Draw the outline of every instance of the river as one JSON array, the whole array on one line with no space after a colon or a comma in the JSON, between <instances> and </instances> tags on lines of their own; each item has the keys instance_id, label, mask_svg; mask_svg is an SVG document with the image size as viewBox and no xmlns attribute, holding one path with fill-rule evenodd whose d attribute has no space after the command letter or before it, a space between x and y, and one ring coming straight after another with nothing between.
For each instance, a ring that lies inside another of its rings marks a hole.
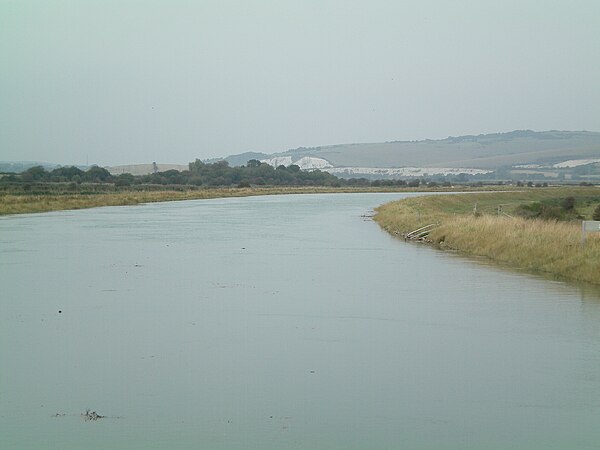
<instances>
[{"instance_id":1,"label":"river","mask_svg":"<svg viewBox=\"0 0 600 450\"><path fill-rule=\"evenodd\" d=\"M187 201L16 216L0 218L0 449L396 449L400 448L455 449L591 449L600 446L600 295L594 290L523 274L392 238L367 217L374 206L406 196L402 194L336 194L274 196ZM87 421L80 415L88 409L106 417Z\"/></svg>"}]
</instances>

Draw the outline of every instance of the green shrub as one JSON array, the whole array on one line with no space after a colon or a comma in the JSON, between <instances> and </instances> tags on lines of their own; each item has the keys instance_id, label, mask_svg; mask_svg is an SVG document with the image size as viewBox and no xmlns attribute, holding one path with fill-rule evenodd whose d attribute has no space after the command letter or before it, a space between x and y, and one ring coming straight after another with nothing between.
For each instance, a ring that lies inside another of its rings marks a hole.
<instances>
[{"instance_id":1,"label":"green shrub","mask_svg":"<svg viewBox=\"0 0 600 450\"><path fill-rule=\"evenodd\" d=\"M515 214L521 217L532 219L540 217L542 207L543 207L542 203L538 202L527 204L522 204L517 207L515 211Z\"/></svg>"},{"instance_id":2,"label":"green shrub","mask_svg":"<svg viewBox=\"0 0 600 450\"><path fill-rule=\"evenodd\" d=\"M543 205L540 211L539 218L546 220L556 220L558 221L566 219L565 209L555 206Z\"/></svg>"},{"instance_id":3,"label":"green shrub","mask_svg":"<svg viewBox=\"0 0 600 450\"><path fill-rule=\"evenodd\" d=\"M562 202L562 206L566 211L570 211L574 210L575 206L576 200L574 197L570 196L568 197L566 197Z\"/></svg>"}]
</instances>

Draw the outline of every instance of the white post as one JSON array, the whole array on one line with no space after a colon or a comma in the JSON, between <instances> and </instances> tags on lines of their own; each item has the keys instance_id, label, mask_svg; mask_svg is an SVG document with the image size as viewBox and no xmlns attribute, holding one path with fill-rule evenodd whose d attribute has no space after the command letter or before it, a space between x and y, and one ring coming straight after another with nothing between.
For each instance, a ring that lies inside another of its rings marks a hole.
<instances>
[{"instance_id":1,"label":"white post","mask_svg":"<svg viewBox=\"0 0 600 450\"><path fill-rule=\"evenodd\" d=\"M587 233L592 232L600 232L600 221L588 221L584 220L583 222L582 220L582 232L581 247L582 245L582 248L586 241L587 237Z\"/></svg>"}]
</instances>

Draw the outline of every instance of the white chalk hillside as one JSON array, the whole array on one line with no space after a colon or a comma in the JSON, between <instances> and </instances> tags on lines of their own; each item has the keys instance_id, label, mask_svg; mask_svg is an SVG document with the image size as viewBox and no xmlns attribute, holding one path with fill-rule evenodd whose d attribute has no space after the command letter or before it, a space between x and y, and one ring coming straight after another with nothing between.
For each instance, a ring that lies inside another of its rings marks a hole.
<instances>
[{"instance_id":1,"label":"white chalk hillside","mask_svg":"<svg viewBox=\"0 0 600 450\"><path fill-rule=\"evenodd\" d=\"M269 159L264 159L260 161L268 164L274 167L277 167L281 165L288 166L293 164L292 160L293 161L291 156L285 156L281 157L276 157Z\"/></svg>"},{"instance_id":2,"label":"white chalk hillside","mask_svg":"<svg viewBox=\"0 0 600 450\"><path fill-rule=\"evenodd\" d=\"M291 156L284 156L269 159L265 159L261 161L275 167L281 165L288 166L292 164L298 165L303 170L313 170L317 169L326 171L332 174L344 176L376 175L383 176L414 177L418 177L438 175L457 175L461 173L472 175L489 173L489 170L466 168L430 168L410 167L388 168L364 167L335 167L327 160L320 158L306 156L294 161Z\"/></svg>"},{"instance_id":3,"label":"white chalk hillside","mask_svg":"<svg viewBox=\"0 0 600 450\"><path fill-rule=\"evenodd\" d=\"M600 163L600 159L577 159L573 160L569 160L559 163L553 165L554 168L569 168L576 167L589 164Z\"/></svg>"},{"instance_id":4,"label":"white chalk hillside","mask_svg":"<svg viewBox=\"0 0 600 450\"><path fill-rule=\"evenodd\" d=\"M320 158L306 156L294 161L291 156L285 156L283 157L273 157L275 158L261 160L261 162L264 162L272 166L276 167L280 165L288 166L294 164L299 166L303 170L309 170L330 168L333 167L327 160Z\"/></svg>"},{"instance_id":5,"label":"white chalk hillside","mask_svg":"<svg viewBox=\"0 0 600 450\"><path fill-rule=\"evenodd\" d=\"M493 171L488 170L467 168L441 168L425 167L427 168L415 167L384 168L350 167L337 167L326 170L330 173L336 175L369 175L407 177L424 177L438 175L458 175L462 173L470 175L486 174Z\"/></svg>"}]
</instances>

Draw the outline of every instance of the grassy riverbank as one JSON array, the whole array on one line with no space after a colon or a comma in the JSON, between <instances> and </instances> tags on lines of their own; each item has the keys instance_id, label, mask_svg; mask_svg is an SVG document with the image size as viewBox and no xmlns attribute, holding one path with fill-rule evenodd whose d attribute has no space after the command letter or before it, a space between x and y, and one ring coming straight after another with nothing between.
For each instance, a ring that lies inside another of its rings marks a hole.
<instances>
[{"instance_id":1,"label":"grassy riverbank","mask_svg":"<svg viewBox=\"0 0 600 450\"><path fill-rule=\"evenodd\" d=\"M600 284L600 235L589 234L585 247L581 248L581 220L562 222L537 219L527 219L513 216L519 205L557 201L570 197L576 198L577 213L591 221L592 210L600 201L600 187L571 187L561 188L527 189L517 192L498 192L416 197L387 204L378 208L375 220L388 232L400 236L428 224L438 224L428 236L428 241L442 248L456 250L466 255L483 256L501 264L529 271L549 274L557 278Z\"/></svg>"},{"instance_id":2,"label":"grassy riverbank","mask_svg":"<svg viewBox=\"0 0 600 450\"><path fill-rule=\"evenodd\" d=\"M45 192L47 193L16 194L12 193L0 194L0 215L32 213L46 212L60 210L69 210L91 208L103 206L116 206L133 205L152 202L159 202L232 197L241 197L267 195L298 194L331 193L384 192L408 192L415 189L390 188L348 187L339 188L329 187L253 187L251 188L223 188L180 190L151 190L147 191L121 190L114 192L98 192L72 193L61 191L55 193Z\"/></svg>"},{"instance_id":3,"label":"grassy riverbank","mask_svg":"<svg viewBox=\"0 0 600 450\"><path fill-rule=\"evenodd\" d=\"M0 215L46 212L50 211L80 209L104 206L115 206L134 205L143 203L216 198L292 194L338 193L381 192L414 192L420 189L413 187L363 187L289 186L234 188L188 188L177 186L171 188L151 185L146 188L118 188L111 184L103 185L81 185L76 192L70 192L70 184L50 183L36 187L30 192L0 192ZM431 192L482 189L482 187L467 187L463 186L451 187L436 186L432 188L421 187L420 191L426 190ZM484 189L500 189L500 186L488 186Z\"/></svg>"},{"instance_id":4,"label":"grassy riverbank","mask_svg":"<svg viewBox=\"0 0 600 450\"><path fill-rule=\"evenodd\" d=\"M54 194L49 193L39 194L24 194L19 195L9 194L0 195L0 215L45 212L59 210L68 210L90 208L104 206L115 206L134 205L144 203L216 198L282 194L343 192L355 192L351 189L288 187L284 188L276 187L272 188L225 188L186 190L132 191L124 190L113 192L83 193L72 193L62 192Z\"/></svg>"}]
</instances>

